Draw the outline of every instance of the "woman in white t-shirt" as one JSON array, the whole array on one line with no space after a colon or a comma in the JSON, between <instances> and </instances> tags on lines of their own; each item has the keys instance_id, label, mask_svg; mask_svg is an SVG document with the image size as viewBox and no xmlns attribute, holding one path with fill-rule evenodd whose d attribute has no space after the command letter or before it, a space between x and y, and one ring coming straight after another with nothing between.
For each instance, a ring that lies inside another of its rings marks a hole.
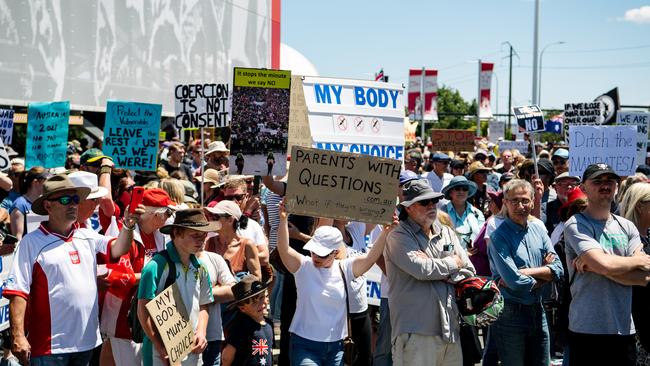
<instances>
[{"instance_id":1,"label":"woman in white t-shirt","mask_svg":"<svg viewBox=\"0 0 650 366\"><path fill-rule=\"evenodd\" d=\"M343 243L342 233L332 226L322 226L316 229L311 240L305 244L304 249L311 252L311 257L303 256L289 246L288 215L282 202L279 211L280 220L277 247L284 265L294 275L297 291L296 311L290 327L291 336L290 355L292 366L306 365L335 366L343 365L343 339L348 335L347 324L346 287L350 293L351 282L369 270L382 254L385 244L385 237L390 230L384 230L369 252L353 258L348 258L338 261L336 257Z\"/></svg>"}]
</instances>

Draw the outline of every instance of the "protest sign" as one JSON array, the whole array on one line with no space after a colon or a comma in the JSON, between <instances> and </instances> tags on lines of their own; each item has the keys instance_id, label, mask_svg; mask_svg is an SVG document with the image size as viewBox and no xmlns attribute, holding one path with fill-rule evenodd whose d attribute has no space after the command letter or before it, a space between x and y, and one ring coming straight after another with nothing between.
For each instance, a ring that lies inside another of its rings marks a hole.
<instances>
[{"instance_id":1,"label":"protest sign","mask_svg":"<svg viewBox=\"0 0 650 366\"><path fill-rule=\"evenodd\" d=\"M617 125L633 125L637 127L637 144L636 148L637 164L640 164L645 161L648 142L648 135L650 131L650 113L646 112L637 112L617 111Z\"/></svg>"},{"instance_id":2,"label":"protest sign","mask_svg":"<svg viewBox=\"0 0 650 366\"><path fill-rule=\"evenodd\" d=\"M520 132L542 132L545 130L544 123L543 114L540 108L535 105L530 105L532 106L513 107L513 113L517 121L518 126Z\"/></svg>"},{"instance_id":3,"label":"protest sign","mask_svg":"<svg viewBox=\"0 0 650 366\"><path fill-rule=\"evenodd\" d=\"M312 77L304 77L303 86L309 117L309 124L314 146L340 146L342 151L354 151L363 154L385 152L393 155L374 155L397 159L401 159L404 145L404 115L403 86L396 84L359 80Z\"/></svg>"},{"instance_id":4,"label":"protest sign","mask_svg":"<svg viewBox=\"0 0 650 366\"><path fill-rule=\"evenodd\" d=\"M30 103L28 109L28 118L26 152L26 169L36 166L42 166L45 168L64 167L66 159L68 132L68 123L70 111L70 105L69 101L62 101L60 102L48 102Z\"/></svg>"},{"instance_id":5,"label":"protest sign","mask_svg":"<svg viewBox=\"0 0 650 366\"><path fill-rule=\"evenodd\" d=\"M146 304L146 308L163 342L169 358L170 365L178 365L191 351L194 339L194 331L188 314L176 284L169 286Z\"/></svg>"},{"instance_id":6,"label":"protest sign","mask_svg":"<svg viewBox=\"0 0 650 366\"><path fill-rule=\"evenodd\" d=\"M488 123L488 137L489 141L496 142L501 138L501 139L505 138L505 123L506 122L494 119L490 119Z\"/></svg>"},{"instance_id":7,"label":"protest sign","mask_svg":"<svg viewBox=\"0 0 650 366\"><path fill-rule=\"evenodd\" d=\"M226 83L215 83L203 84L184 84L175 86L175 127L179 129L198 128L206 128L225 127L229 125L229 121L231 109L229 96L230 94L230 86Z\"/></svg>"},{"instance_id":8,"label":"protest sign","mask_svg":"<svg viewBox=\"0 0 650 366\"><path fill-rule=\"evenodd\" d=\"M162 106L158 104L153 104L119 101L108 101L106 110L103 151L105 155L112 157L116 167L135 170L155 171L157 166L158 143L160 126L160 119Z\"/></svg>"},{"instance_id":9,"label":"protest sign","mask_svg":"<svg viewBox=\"0 0 650 366\"><path fill-rule=\"evenodd\" d=\"M604 107L602 103L598 101L593 102L577 103L566 103L564 109L564 134L568 137L568 131L570 126L581 125L601 125L604 121Z\"/></svg>"},{"instance_id":10,"label":"protest sign","mask_svg":"<svg viewBox=\"0 0 650 366\"><path fill-rule=\"evenodd\" d=\"M10 159L4 145L2 141L2 139L0 139L0 171L4 171L5 169L9 168L10 164Z\"/></svg>"},{"instance_id":11,"label":"protest sign","mask_svg":"<svg viewBox=\"0 0 650 366\"><path fill-rule=\"evenodd\" d=\"M610 165L618 175L623 176L635 175L636 165L636 146L637 132L635 126L570 126L569 131L570 169L569 174L575 176L582 176L586 168L591 164L602 163Z\"/></svg>"},{"instance_id":12,"label":"protest sign","mask_svg":"<svg viewBox=\"0 0 650 366\"><path fill-rule=\"evenodd\" d=\"M474 134L472 131L464 130L454 130L432 129L432 146L434 151L451 151L455 152L466 151L474 152Z\"/></svg>"},{"instance_id":13,"label":"protest sign","mask_svg":"<svg viewBox=\"0 0 650 366\"><path fill-rule=\"evenodd\" d=\"M391 224L396 202L396 195L401 164L398 160L374 157L349 153L344 153L294 146L291 155L291 167L287 184L287 210L291 213L310 216L325 217L381 224Z\"/></svg>"},{"instance_id":14,"label":"protest sign","mask_svg":"<svg viewBox=\"0 0 650 366\"><path fill-rule=\"evenodd\" d=\"M230 174L247 174L267 176L272 175L283 176L286 172L286 162L289 114L291 71L241 68L234 68L233 113L231 126L230 159Z\"/></svg>"},{"instance_id":15,"label":"protest sign","mask_svg":"<svg viewBox=\"0 0 650 366\"><path fill-rule=\"evenodd\" d=\"M12 139L14 119L14 111L10 109L0 109L0 137L5 145L8 145L12 143Z\"/></svg>"},{"instance_id":16,"label":"protest sign","mask_svg":"<svg viewBox=\"0 0 650 366\"><path fill-rule=\"evenodd\" d=\"M408 117L404 117L404 138L406 143L413 142L417 141L416 134L417 128L419 123L415 120L412 124Z\"/></svg>"},{"instance_id":17,"label":"protest sign","mask_svg":"<svg viewBox=\"0 0 650 366\"><path fill-rule=\"evenodd\" d=\"M288 136L287 153L289 154L293 145L308 147L312 147L312 142L307 109L303 88L302 77L295 75L291 77L290 102Z\"/></svg>"},{"instance_id":18,"label":"protest sign","mask_svg":"<svg viewBox=\"0 0 650 366\"><path fill-rule=\"evenodd\" d=\"M503 152L505 150L517 150L524 155L528 153L529 146L529 142L527 141L501 141L498 143L499 151L499 152Z\"/></svg>"}]
</instances>

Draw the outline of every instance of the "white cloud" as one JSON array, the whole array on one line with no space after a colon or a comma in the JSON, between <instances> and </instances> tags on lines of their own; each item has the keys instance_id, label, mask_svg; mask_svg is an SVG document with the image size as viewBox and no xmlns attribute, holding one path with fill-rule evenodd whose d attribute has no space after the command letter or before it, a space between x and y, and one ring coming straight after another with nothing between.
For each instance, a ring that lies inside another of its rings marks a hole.
<instances>
[{"instance_id":1,"label":"white cloud","mask_svg":"<svg viewBox=\"0 0 650 366\"><path fill-rule=\"evenodd\" d=\"M645 5L639 8L627 10L625 13L623 20L635 23L641 24L646 23L650 23L650 6Z\"/></svg>"}]
</instances>

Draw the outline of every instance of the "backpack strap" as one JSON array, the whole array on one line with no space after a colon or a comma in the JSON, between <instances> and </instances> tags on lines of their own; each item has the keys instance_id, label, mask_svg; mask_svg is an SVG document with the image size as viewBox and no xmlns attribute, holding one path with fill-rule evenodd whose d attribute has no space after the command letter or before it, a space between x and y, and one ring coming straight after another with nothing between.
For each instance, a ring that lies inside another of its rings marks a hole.
<instances>
[{"instance_id":1,"label":"backpack strap","mask_svg":"<svg viewBox=\"0 0 650 366\"><path fill-rule=\"evenodd\" d=\"M175 283L176 277L176 267L167 250L162 251L157 254L159 254L164 257L167 262L169 270L168 275L165 281L164 288L162 289L165 289Z\"/></svg>"}]
</instances>

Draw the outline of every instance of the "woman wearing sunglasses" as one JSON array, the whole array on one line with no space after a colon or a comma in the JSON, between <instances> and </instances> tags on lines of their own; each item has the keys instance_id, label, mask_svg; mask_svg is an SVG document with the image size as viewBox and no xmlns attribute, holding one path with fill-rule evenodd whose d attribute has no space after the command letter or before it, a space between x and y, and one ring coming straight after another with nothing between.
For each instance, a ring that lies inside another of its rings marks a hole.
<instances>
[{"instance_id":1,"label":"woman wearing sunglasses","mask_svg":"<svg viewBox=\"0 0 650 366\"><path fill-rule=\"evenodd\" d=\"M450 201L440 209L449 215L454 228L459 238L461 245L466 249L472 246L473 241L475 240L485 220L482 212L467 201L477 192L477 185L463 176L456 176L450 182L442 191L446 199Z\"/></svg>"},{"instance_id":2,"label":"woman wearing sunglasses","mask_svg":"<svg viewBox=\"0 0 650 366\"><path fill-rule=\"evenodd\" d=\"M371 250L367 253L356 257L339 260L337 256L343 244L343 237L339 230L330 226L322 226L316 229L311 239L305 244L304 249L310 252L310 256L302 255L289 246L288 214L282 202L279 207L279 219L277 247L281 258L288 271L294 274L297 292L296 311L290 326L291 337L290 352L291 364L295 366L310 365L343 366L343 339L348 335L347 322L347 299L346 292L353 296L351 282L369 270L382 254L386 240L386 236L391 230L393 226L386 228L375 242Z\"/></svg>"},{"instance_id":3,"label":"woman wearing sunglasses","mask_svg":"<svg viewBox=\"0 0 650 366\"><path fill-rule=\"evenodd\" d=\"M44 168L39 166L30 169L21 173L19 177L19 190L22 195L16 199L9 210L11 227L11 234L15 236L19 241L27 232L27 216L31 211L32 202L42 194L43 184L50 175Z\"/></svg>"}]
</instances>

